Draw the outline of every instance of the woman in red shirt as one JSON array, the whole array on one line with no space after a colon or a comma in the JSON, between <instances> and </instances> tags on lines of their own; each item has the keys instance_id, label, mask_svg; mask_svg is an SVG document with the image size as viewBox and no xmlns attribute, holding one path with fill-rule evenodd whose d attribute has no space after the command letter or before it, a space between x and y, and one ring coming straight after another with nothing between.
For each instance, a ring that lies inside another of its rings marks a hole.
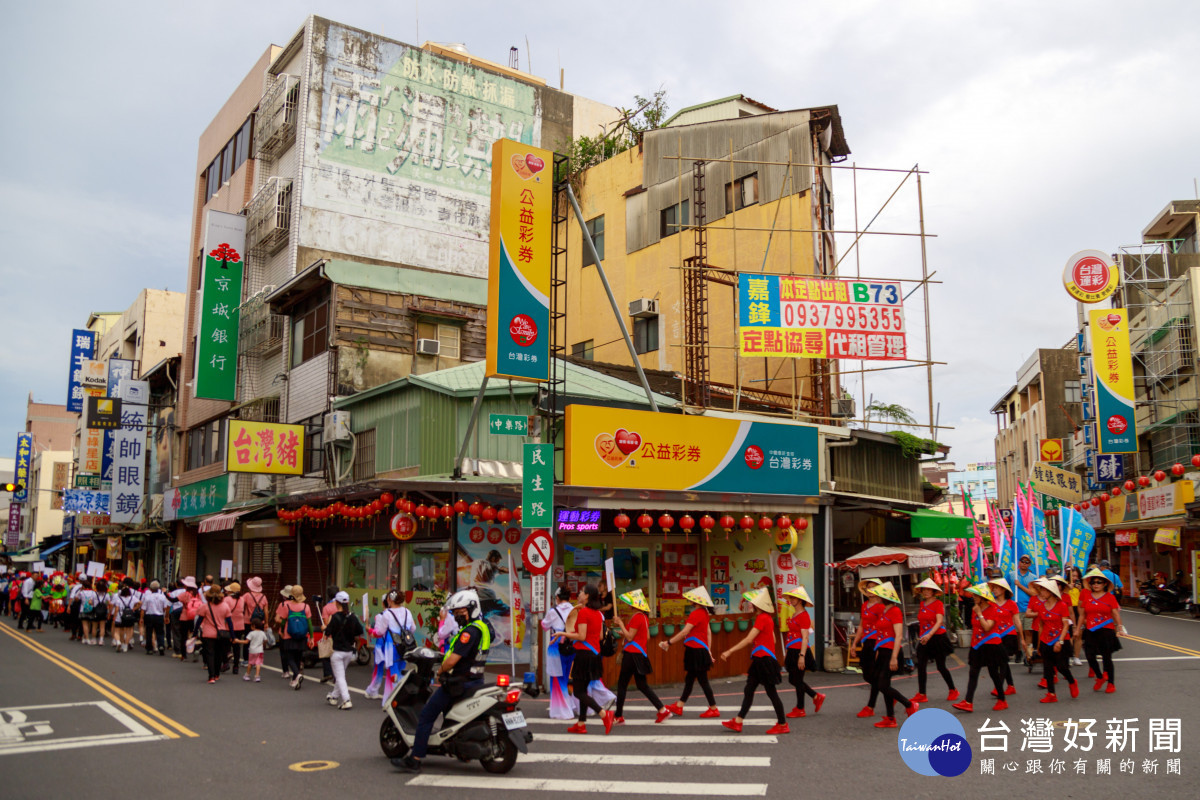
<instances>
[{"instance_id":1,"label":"woman in red shirt","mask_svg":"<svg viewBox=\"0 0 1200 800\"><path fill-rule=\"evenodd\" d=\"M784 594L794 611L788 622L788 630L785 639L785 667L787 671L789 683L795 688L797 697L796 707L785 715L790 718L806 717L805 696L813 697L815 714L819 712L826 697L823 693L818 693L804 681L805 671L817 668L811 649L811 637L813 630L811 618L806 608L814 604L803 585Z\"/></svg>"},{"instance_id":2,"label":"woman in red shirt","mask_svg":"<svg viewBox=\"0 0 1200 800\"><path fill-rule=\"evenodd\" d=\"M1039 613L1041 635L1039 649L1043 662L1043 682L1047 693L1039 702L1044 703L1057 703L1055 687L1057 680L1055 674L1056 670L1062 674L1069 685L1071 698L1078 698L1078 685L1071 673L1069 665L1070 639L1069 633L1072 622L1072 611L1070 603L1061 599L1061 586L1053 580L1043 578L1031 582L1038 593L1042 609Z\"/></svg>"},{"instance_id":3,"label":"woman in red shirt","mask_svg":"<svg viewBox=\"0 0 1200 800\"><path fill-rule=\"evenodd\" d=\"M898 726L895 716L895 705L898 701L909 716L919 710L919 704L906 698L891 685L892 674L898 671L898 657L903 637L903 614L899 606L900 599L890 581L874 587L871 592L884 601L884 607L877 617L875 624L875 690L884 697L886 714L875 726L879 728L894 728Z\"/></svg>"},{"instance_id":4,"label":"woman in red shirt","mask_svg":"<svg viewBox=\"0 0 1200 800\"><path fill-rule=\"evenodd\" d=\"M1005 656L1002 672L1006 685L1005 695L1016 694L1011 668L1011 662L1018 652L1025 653L1024 640L1019 608L1013 597L1012 589L1004 577L995 577L986 581L996 600L997 624L1001 643Z\"/></svg>"},{"instance_id":5,"label":"woman in red shirt","mask_svg":"<svg viewBox=\"0 0 1200 800\"><path fill-rule=\"evenodd\" d=\"M780 667L775 652L776 639L775 635L774 608L768 588L764 587L755 591L743 593L743 598L760 611L756 618L752 629L743 640L720 654L721 661L727 661L731 654L752 645L750 666L748 670L743 700L739 713L733 719L721 721L723 726L736 732L742 732L744 718L749 711L758 686L762 685L777 715L777 724L766 731L769 735L790 733L790 729L786 721L783 705L776 688L781 681Z\"/></svg>"},{"instance_id":6,"label":"woman in red shirt","mask_svg":"<svg viewBox=\"0 0 1200 800\"><path fill-rule=\"evenodd\" d=\"M1112 584L1108 577L1099 569L1092 569L1084 577L1086 591L1081 593L1080 604L1083 616L1082 638L1088 663L1096 679L1093 691L1100 691L1107 682L1106 693L1115 693L1114 672L1112 655L1121 649L1119 638L1125 631L1121 620L1119 604L1111 592Z\"/></svg>"},{"instance_id":7,"label":"woman in red shirt","mask_svg":"<svg viewBox=\"0 0 1200 800\"><path fill-rule=\"evenodd\" d=\"M864 598L860 612L860 623L854 640L849 647L849 658L854 658L857 652L861 672L866 683L871 688L868 703L856 716L863 719L873 716L878 696L874 681L875 651L875 624L878 614L883 610L884 604L871 593L871 589L883 583L879 578L867 578L859 581L858 589Z\"/></svg>"},{"instance_id":8,"label":"woman in red shirt","mask_svg":"<svg viewBox=\"0 0 1200 800\"><path fill-rule=\"evenodd\" d=\"M918 640L916 665L919 693L912 698L914 702L921 703L929 701L926 695L927 679L927 664L931 659L935 662L937 670L947 685L949 692L947 700L953 702L960 697L945 661L953 652L954 648L947 635L944 603L935 596L943 593L942 589L933 579L926 579L915 587L921 598L918 614Z\"/></svg>"},{"instance_id":9,"label":"woman in red shirt","mask_svg":"<svg viewBox=\"0 0 1200 800\"><path fill-rule=\"evenodd\" d=\"M683 707L690 695L695 683L699 684L708 703L708 708L700 714L700 718L718 718L720 714L707 674L713 663L710 647L709 609L713 608L713 603L705 587L699 586L684 593L683 597L693 604L693 609L689 614L682 629L667 641L660 641L659 646L665 652L671 646L682 641L684 645L684 658L685 680L682 692L678 701L665 707L673 714L683 715Z\"/></svg>"},{"instance_id":10,"label":"woman in red shirt","mask_svg":"<svg viewBox=\"0 0 1200 800\"><path fill-rule=\"evenodd\" d=\"M645 613L651 610L641 589L620 594L619 600L637 610L627 626L618 613L615 618L624 639L621 666L618 680L615 719L615 723L624 724L623 710L629 682L633 679L638 689L651 703L657 711L656 723L662 723L670 714L654 691L648 684L645 676L653 672L648 653L648 619Z\"/></svg>"},{"instance_id":11,"label":"woman in red shirt","mask_svg":"<svg viewBox=\"0 0 1200 800\"><path fill-rule=\"evenodd\" d=\"M972 611L972 629L971 650L969 656L969 674L967 690L964 700L951 706L961 711L973 712L973 698L978 684L979 674L986 667L993 682L995 693L999 697L992 710L1003 710L1009 708L1003 694L1004 688L1001 667L1004 654L997 627L998 621L1001 617L996 608L996 601L987 584L981 583L970 587L965 591L975 597L975 605Z\"/></svg>"},{"instance_id":12,"label":"woman in red shirt","mask_svg":"<svg viewBox=\"0 0 1200 800\"><path fill-rule=\"evenodd\" d=\"M575 652L571 672L571 678L574 696L578 702L579 718L578 723L567 729L569 733L587 734L585 722L589 708L602 718L606 735L611 731L615 718L613 711L601 709L599 705L587 692L592 681L600 679L603 667L600 645L605 622L601 611L602 603L600 593L596 586L589 584L580 591L580 598L584 604L575 611L573 627L553 635L552 639L566 638L575 641Z\"/></svg>"}]
</instances>

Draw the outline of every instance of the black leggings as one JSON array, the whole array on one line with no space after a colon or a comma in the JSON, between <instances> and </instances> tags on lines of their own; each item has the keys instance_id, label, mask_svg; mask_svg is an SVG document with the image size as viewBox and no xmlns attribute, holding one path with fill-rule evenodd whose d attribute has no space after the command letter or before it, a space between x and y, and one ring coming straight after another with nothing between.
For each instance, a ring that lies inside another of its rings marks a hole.
<instances>
[{"instance_id":1,"label":"black leggings","mask_svg":"<svg viewBox=\"0 0 1200 800\"><path fill-rule=\"evenodd\" d=\"M623 658L619 675L616 696L616 716L623 716L623 710L629 684L631 677L640 692L649 700L656 710L661 710L663 704L655 692L649 685L645 676L637 671L633 659L627 657Z\"/></svg>"},{"instance_id":2,"label":"black leggings","mask_svg":"<svg viewBox=\"0 0 1200 800\"><path fill-rule=\"evenodd\" d=\"M875 666L877 662L874 640L864 640L860 642L859 658L860 668L865 681L870 686L870 694L867 706L873 709L877 703L879 691L876 685Z\"/></svg>"},{"instance_id":3,"label":"black leggings","mask_svg":"<svg viewBox=\"0 0 1200 800\"><path fill-rule=\"evenodd\" d=\"M1088 665L1098 681L1107 674L1107 681L1112 684L1115 680L1115 673L1111 650L1098 648L1094 646L1087 646L1085 641L1085 654Z\"/></svg>"},{"instance_id":4,"label":"black leggings","mask_svg":"<svg viewBox=\"0 0 1200 800\"><path fill-rule=\"evenodd\" d=\"M926 646L918 646L916 665L918 681L918 693L924 695L927 687L927 666L930 656ZM949 690L954 691L955 685L952 676L946 665L947 654L943 652L938 652L932 655L937 670L945 682Z\"/></svg>"},{"instance_id":5,"label":"black leggings","mask_svg":"<svg viewBox=\"0 0 1200 800\"><path fill-rule=\"evenodd\" d=\"M972 703L977 686L980 672L986 668L993 683L997 695L1000 699L1004 699L1004 687L1003 676L999 666L999 658L1005 658L1001 645L983 645L975 651L970 661L968 685L965 697L965 702Z\"/></svg>"},{"instance_id":6,"label":"black leggings","mask_svg":"<svg viewBox=\"0 0 1200 800\"><path fill-rule=\"evenodd\" d=\"M787 671L789 683L795 688L797 697L796 706L799 710L804 710L806 695L813 698L817 697L817 692L805 682L806 660L799 649L788 649L785 661L785 666Z\"/></svg>"},{"instance_id":7,"label":"black leggings","mask_svg":"<svg viewBox=\"0 0 1200 800\"><path fill-rule=\"evenodd\" d=\"M693 689L694 685L698 683L710 707L715 707L716 703L714 694L708 679L707 670L700 672L693 672L689 671L685 673L685 680L682 692L679 699L681 705L687 701L690 696Z\"/></svg>"},{"instance_id":8,"label":"black leggings","mask_svg":"<svg viewBox=\"0 0 1200 800\"><path fill-rule=\"evenodd\" d=\"M205 645L206 663L209 679L218 678L231 642L227 639L205 637L203 641Z\"/></svg>"},{"instance_id":9,"label":"black leggings","mask_svg":"<svg viewBox=\"0 0 1200 800\"><path fill-rule=\"evenodd\" d=\"M602 710L598 703L588 694L589 681L573 680L573 695L577 699L579 706L579 723L582 724L586 722L587 712L590 708L596 715L600 715Z\"/></svg>"},{"instance_id":10,"label":"black leggings","mask_svg":"<svg viewBox=\"0 0 1200 800\"><path fill-rule=\"evenodd\" d=\"M892 648L888 647L877 650L875 654L875 670L874 689L878 694L882 694L885 701L886 717L895 717L895 703L899 702L905 709L911 705L911 701L891 686L892 672L890 665L892 653Z\"/></svg>"},{"instance_id":11,"label":"black leggings","mask_svg":"<svg viewBox=\"0 0 1200 800\"><path fill-rule=\"evenodd\" d=\"M760 682L757 676L752 671L748 674L744 692L743 701L738 716L744 720L751 707L758 685L762 686L775 711L778 724L785 724L787 720L784 713L784 708L775 685L770 683Z\"/></svg>"},{"instance_id":12,"label":"black leggings","mask_svg":"<svg viewBox=\"0 0 1200 800\"><path fill-rule=\"evenodd\" d=\"M1043 662L1043 671L1047 694L1055 695L1055 672L1061 673L1069 685L1077 682L1070 671L1069 662L1069 656L1072 651L1070 639L1065 639L1058 653L1056 653L1053 646L1044 643L1040 645L1040 649Z\"/></svg>"}]
</instances>

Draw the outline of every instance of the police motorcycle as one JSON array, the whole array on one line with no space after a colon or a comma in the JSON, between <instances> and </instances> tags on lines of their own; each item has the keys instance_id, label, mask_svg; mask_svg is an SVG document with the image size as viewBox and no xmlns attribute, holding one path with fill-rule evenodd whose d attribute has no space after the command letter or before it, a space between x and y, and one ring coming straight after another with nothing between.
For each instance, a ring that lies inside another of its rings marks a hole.
<instances>
[{"instance_id":1,"label":"police motorcycle","mask_svg":"<svg viewBox=\"0 0 1200 800\"><path fill-rule=\"evenodd\" d=\"M498 774L508 773L516 763L518 752L526 753L533 737L518 706L522 692L522 686L511 687L511 676L500 674L493 686L485 685L466 693L445 713L441 729L432 731L428 740L427 755L453 757L465 762L477 758L486 772ZM442 654L426 647L418 647L410 632L403 637L396 636L398 649L405 661L405 666L384 705L385 716L379 735L381 750L390 759L406 757L413 745L420 711L434 691L433 682L443 658ZM472 678L482 677L487 648L481 648L480 660L472 670Z\"/></svg>"}]
</instances>

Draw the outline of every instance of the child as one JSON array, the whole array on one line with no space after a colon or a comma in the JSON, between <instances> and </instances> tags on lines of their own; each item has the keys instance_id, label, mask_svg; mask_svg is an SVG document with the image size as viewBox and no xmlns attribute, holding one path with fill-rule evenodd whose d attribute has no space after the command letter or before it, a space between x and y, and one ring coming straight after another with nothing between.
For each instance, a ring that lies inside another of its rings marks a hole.
<instances>
[{"instance_id":1,"label":"child","mask_svg":"<svg viewBox=\"0 0 1200 800\"><path fill-rule=\"evenodd\" d=\"M234 639L235 644L248 645L248 657L245 674L242 680L251 681L250 671L253 666L255 675L253 679L256 682L261 682L261 668L263 663L264 647L266 638L263 619L254 619L251 623L251 629L244 639Z\"/></svg>"}]
</instances>

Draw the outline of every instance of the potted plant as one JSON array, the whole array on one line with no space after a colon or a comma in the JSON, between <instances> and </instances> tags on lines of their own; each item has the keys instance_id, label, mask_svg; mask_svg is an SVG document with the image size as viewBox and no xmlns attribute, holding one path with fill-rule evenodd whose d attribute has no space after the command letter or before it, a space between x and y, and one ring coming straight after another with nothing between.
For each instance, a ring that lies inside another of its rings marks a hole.
<instances>
[{"instance_id":1,"label":"potted plant","mask_svg":"<svg viewBox=\"0 0 1200 800\"><path fill-rule=\"evenodd\" d=\"M962 617L959 606L958 598L954 597L947 600L944 604L946 611L946 621L947 629L952 632L956 639L958 647L970 647L971 631L969 627L964 628Z\"/></svg>"}]
</instances>

